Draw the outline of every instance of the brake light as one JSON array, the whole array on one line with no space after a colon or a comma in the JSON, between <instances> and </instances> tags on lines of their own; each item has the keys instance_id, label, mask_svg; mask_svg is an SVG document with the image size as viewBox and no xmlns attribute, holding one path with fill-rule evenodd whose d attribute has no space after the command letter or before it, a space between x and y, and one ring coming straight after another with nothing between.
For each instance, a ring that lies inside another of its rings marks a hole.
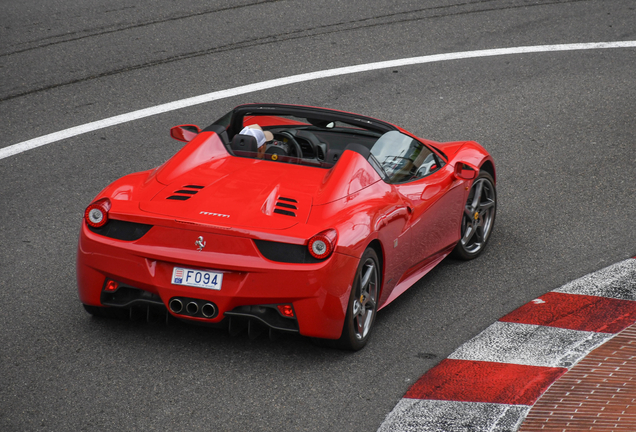
<instances>
[{"instance_id":1,"label":"brake light","mask_svg":"<svg viewBox=\"0 0 636 432\"><path fill-rule=\"evenodd\" d=\"M89 225L95 228L98 228L106 224L108 220L108 213L111 207L110 199L106 198L101 199L91 204L86 208L84 216L88 225Z\"/></svg>"},{"instance_id":2,"label":"brake light","mask_svg":"<svg viewBox=\"0 0 636 432\"><path fill-rule=\"evenodd\" d=\"M324 259L328 257L334 250L337 238L337 233L335 229L328 229L314 236L310 239L308 243L308 247L310 254L314 257L318 259Z\"/></svg>"}]
</instances>

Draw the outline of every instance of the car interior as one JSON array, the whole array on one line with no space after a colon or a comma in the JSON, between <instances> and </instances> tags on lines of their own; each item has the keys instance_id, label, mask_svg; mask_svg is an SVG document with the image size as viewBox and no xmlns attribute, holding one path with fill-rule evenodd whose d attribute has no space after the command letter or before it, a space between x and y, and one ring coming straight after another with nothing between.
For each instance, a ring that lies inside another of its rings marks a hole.
<instances>
[{"instance_id":1,"label":"car interior","mask_svg":"<svg viewBox=\"0 0 636 432\"><path fill-rule=\"evenodd\" d=\"M425 177L443 166L445 162L430 149L417 140L400 132L392 125L375 120L344 114L337 119L330 111L295 108L293 110L265 109L260 105L252 108L239 107L203 130L218 133L231 156L257 158L270 161L305 165L328 169L335 165L345 150L353 150L363 155L387 183L402 183ZM239 133L245 126L258 125L264 130L273 133L273 139L265 143L266 147L264 154L259 155L256 137Z\"/></svg>"}]
</instances>

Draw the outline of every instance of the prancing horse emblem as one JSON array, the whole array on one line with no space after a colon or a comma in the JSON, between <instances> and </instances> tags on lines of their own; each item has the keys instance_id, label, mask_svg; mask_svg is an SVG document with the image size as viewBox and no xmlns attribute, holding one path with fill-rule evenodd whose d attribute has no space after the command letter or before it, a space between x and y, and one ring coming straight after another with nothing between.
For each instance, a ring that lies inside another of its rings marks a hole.
<instances>
[{"instance_id":1,"label":"prancing horse emblem","mask_svg":"<svg viewBox=\"0 0 636 432\"><path fill-rule=\"evenodd\" d=\"M206 240L205 242L202 236L199 236L195 244L198 248L197 250L200 251L204 250L203 249L206 245Z\"/></svg>"}]
</instances>

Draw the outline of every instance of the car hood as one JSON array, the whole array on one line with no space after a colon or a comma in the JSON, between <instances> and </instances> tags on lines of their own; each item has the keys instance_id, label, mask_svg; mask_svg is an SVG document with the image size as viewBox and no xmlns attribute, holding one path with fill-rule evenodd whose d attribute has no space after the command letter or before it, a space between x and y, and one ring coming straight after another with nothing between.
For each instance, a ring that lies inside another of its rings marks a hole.
<instances>
[{"instance_id":1,"label":"car hood","mask_svg":"<svg viewBox=\"0 0 636 432\"><path fill-rule=\"evenodd\" d=\"M140 209L146 212L166 216L184 221L233 227L272 229L285 229L307 221L312 205L312 197L320 188L327 171L323 169L289 164L282 164L235 157L228 157L205 165L199 166L173 180L150 200L140 202Z\"/></svg>"}]
</instances>

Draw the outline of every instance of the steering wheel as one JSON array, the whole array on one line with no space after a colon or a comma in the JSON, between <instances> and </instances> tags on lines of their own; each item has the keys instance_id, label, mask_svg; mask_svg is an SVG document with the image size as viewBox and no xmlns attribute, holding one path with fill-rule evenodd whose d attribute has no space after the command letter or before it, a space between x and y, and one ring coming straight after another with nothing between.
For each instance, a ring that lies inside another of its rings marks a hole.
<instances>
[{"instance_id":1,"label":"steering wheel","mask_svg":"<svg viewBox=\"0 0 636 432\"><path fill-rule=\"evenodd\" d=\"M293 136L289 131L285 130L279 132L279 134L285 137L292 145L296 154L296 157L301 158L302 158L303 154L300 146Z\"/></svg>"}]
</instances>

